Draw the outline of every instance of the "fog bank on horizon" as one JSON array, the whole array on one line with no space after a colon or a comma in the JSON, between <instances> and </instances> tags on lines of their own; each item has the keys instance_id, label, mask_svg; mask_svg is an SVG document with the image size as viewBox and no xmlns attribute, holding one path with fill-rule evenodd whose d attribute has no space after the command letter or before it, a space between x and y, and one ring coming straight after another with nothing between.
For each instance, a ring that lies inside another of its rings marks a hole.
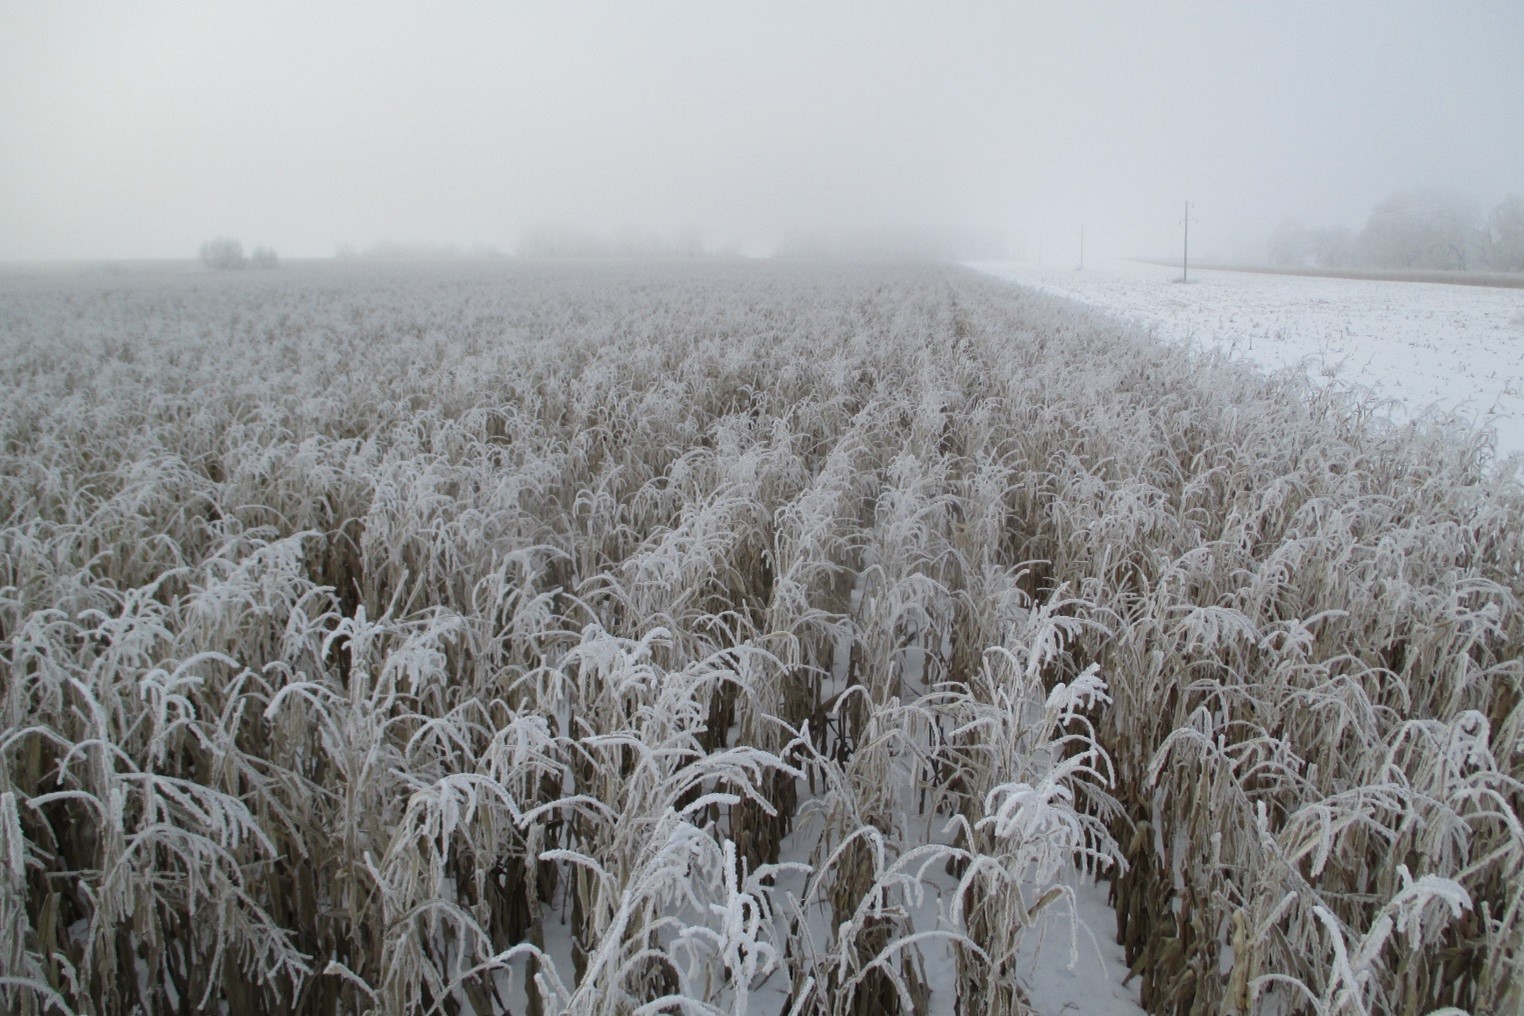
<instances>
[{"instance_id":1,"label":"fog bank on horizon","mask_svg":"<svg viewBox=\"0 0 1524 1016\"><path fill-rule=\"evenodd\" d=\"M1078 3L1062 5L861 3L484 5L152 3L115 8L22 1L0 7L0 137L0 260L192 257L203 240L224 234L300 257L413 243L517 251L554 236L722 253L928 251L954 256L1076 259L1082 228L1088 257L1167 254L1177 250L1184 201L1191 200L1193 245L1203 256L1238 257L1260 252L1271 229L1286 219L1359 227L1376 201L1407 187L1445 187L1489 203L1524 190L1524 6L1516 3L1297 2L1268 5Z\"/></svg>"}]
</instances>

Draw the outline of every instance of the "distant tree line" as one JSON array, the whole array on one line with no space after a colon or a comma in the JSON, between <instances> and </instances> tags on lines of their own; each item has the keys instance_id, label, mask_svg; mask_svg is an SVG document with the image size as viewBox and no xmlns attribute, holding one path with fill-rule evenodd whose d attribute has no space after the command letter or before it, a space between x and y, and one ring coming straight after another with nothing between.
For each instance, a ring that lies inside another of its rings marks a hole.
<instances>
[{"instance_id":1,"label":"distant tree line","mask_svg":"<svg viewBox=\"0 0 1524 1016\"><path fill-rule=\"evenodd\" d=\"M520 239L514 252L510 253L491 243L477 243L467 246L450 243L435 243L412 241L382 241L363 249L345 243L336 250L338 259L376 260L435 260L523 258L605 258L609 259L731 257L740 255L739 247L708 245L698 233L690 231L674 235L667 235L639 227L627 226L609 233L601 233L569 226L551 224L532 227Z\"/></svg>"},{"instance_id":2,"label":"distant tree line","mask_svg":"<svg viewBox=\"0 0 1524 1016\"><path fill-rule=\"evenodd\" d=\"M498 247L489 243L479 242L467 247L452 243L435 243L416 241L383 240L363 249L350 244L342 244L336 249L335 257L341 260L396 260L400 261L419 260L427 261L469 259L499 259L508 256Z\"/></svg>"},{"instance_id":3,"label":"distant tree line","mask_svg":"<svg viewBox=\"0 0 1524 1016\"><path fill-rule=\"evenodd\" d=\"M990 260L1006 257L1007 251L1004 238L996 233L966 228L901 225L869 227L837 231L798 231L786 236L774 251L774 257L810 259L941 261Z\"/></svg>"},{"instance_id":4,"label":"distant tree line","mask_svg":"<svg viewBox=\"0 0 1524 1016\"><path fill-rule=\"evenodd\" d=\"M207 267L218 270L235 270L247 268L270 269L278 267L278 256L273 249L256 245L247 256L242 245L238 240L224 237L206 241L199 249L199 259Z\"/></svg>"},{"instance_id":5,"label":"distant tree line","mask_svg":"<svg viewBox=\"0 0 1524 1016\"><path fill-rule=\"evenodd\" d=\"M1458 193L1437 189L1416 189L1395 193L1376 205L1360 233L1341 226L1310 228L1291 222L1276 228L1269 241L1269 254L1272 264L1326 267L1363 267L1524 272L1524 198L1514 194L1501 200L1488 214L1482 215L1473 201Z\"/></svg>"},{"instance_id":6,"label":"distant tree line","mask_svg":"<svg viewBox=\"0 0 1524 1016\"><path fill-rule=\"evenodd\" d=\"M623 226L607 234L560 224L542 224L529 229L520 239L518 250L520 256L528 258L679 258L730 257L739 256L739 249L733 246L715 246L708 244L698 232L690 230L669 234L638 226Z\"/></svg>"}]
</instances>

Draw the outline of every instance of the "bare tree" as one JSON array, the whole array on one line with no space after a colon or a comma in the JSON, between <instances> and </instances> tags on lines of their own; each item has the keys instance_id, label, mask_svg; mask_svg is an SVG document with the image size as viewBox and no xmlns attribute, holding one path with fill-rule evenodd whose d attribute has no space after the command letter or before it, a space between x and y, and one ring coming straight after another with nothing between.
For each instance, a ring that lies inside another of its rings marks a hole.
<instances>
[{"instance_id":1,"label":"bare tree","mask_svg":"<svg viewBox=\"0 0 1524 1016\"><path fill-rule=\"evenodd\" d=\"M1350 229L1344 226L1337 225L1315 230L1313 234L1314 255L1319 265L1326 267L1349 267L1357 262L1357 244L1355 236Z\"/></svg>"},{"instance_id":2,"label":"bare tree","mask_svg":"<svg viewBox=\"0 0 1524 1016\"><path fill-rule=\"evenodd\" d=\"M1488 248L1489 262L1493 268L1504 271L1524 271L1524 196L1510 195L1501 201L1490 214L1488 224Z\"/></svg>"},{"instance_id":3,"label":"bare tree","mask_svg":"<svg viewBox=\"0 0 1524 1016\"><path fill-rule=\"evenodd\" d=\"M1481 259L1484 236L1478 224L1478 217L1470 200L1456 193L1437 189L1417 189L1393 194L1375 207L1359 240L1366 258L1376 265L1404 268L1468 269Z\"/></svg>"},{"instance_id":4,"label":"bare tree","mask_svg":"<svg viewBox=\"0 0 1524 1016\"><path fill-rule=\"evenodd\" d=\"M200 246L199 258L203 264L213 269L224 270L240 269L246 266L246 260L242 244L236 239L223 237L207 241Z\"/></svg>"}]
</instances>

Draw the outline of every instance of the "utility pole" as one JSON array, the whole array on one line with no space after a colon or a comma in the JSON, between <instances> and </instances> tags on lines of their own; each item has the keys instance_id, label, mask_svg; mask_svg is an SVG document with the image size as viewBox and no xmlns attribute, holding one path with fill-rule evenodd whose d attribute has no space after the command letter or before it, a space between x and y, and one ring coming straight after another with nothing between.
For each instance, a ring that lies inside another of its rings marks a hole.
<instances>
[{"instance_id":1,"label":"utility pole","mask_svg":"<svg viewBox=\"0 0 1524 1016\"><path fill-rule=\"evenodd\" d=\"M1185 203L1185 215L1183 220L1184 230L1184 239L1182 265L1182 282L1188 282L1189 225L1190 213L1189 208L1190 204L1188 200Z\"/></svg>"}]
</instances>

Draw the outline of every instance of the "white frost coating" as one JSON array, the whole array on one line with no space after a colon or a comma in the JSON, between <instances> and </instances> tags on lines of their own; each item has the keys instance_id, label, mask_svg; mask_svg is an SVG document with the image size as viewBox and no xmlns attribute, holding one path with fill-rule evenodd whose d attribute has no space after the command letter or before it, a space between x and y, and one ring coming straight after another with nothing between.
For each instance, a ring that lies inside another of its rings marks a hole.
<instances>
[{"instance_id":1,"label":"white frost coating","mask_svg":"<svg viewBox=\"0 0 1524 1016\"><path fill-rule=\"evenodd\" d=\"M293 267L276 278L0 279L0 650L9 670L0 690L0 1003L23 1009L51 1002L157 1013L188 1004L277 1012L316 992L340 1010L573 1011L601 1016L658 1009L828 1016L892 996L904 1011L1097 1012L1138 990L1201 993L1220 1011L1402 1011L1413 988L1518 1009L1517 782L1520 539L1519 491L1437 431L1367 428L1366 406L1333 392L1152 341L1081 307L954 270L800 265ZM1096 882L1113 876L1136 975L1129 983ZM1438 984L1435 960L1459 918L1468 976Z\"/></svg>"},{"instance_id":2,"label":"white frost coating","mask_svg":"<svg viewBox=\"0 0 1524 1016\"><path fill-rule=\"evenodd\" d=\"M1058 682L1049 694L1046 708L1058 711L1063 721L1067 722L1077 714L1090 709L1098 704L1111 702L1111 698L1106 693L1106 684L1099 676L1099 664L1091 664L1070 683Z\"/></svg>"}]
</instances>

